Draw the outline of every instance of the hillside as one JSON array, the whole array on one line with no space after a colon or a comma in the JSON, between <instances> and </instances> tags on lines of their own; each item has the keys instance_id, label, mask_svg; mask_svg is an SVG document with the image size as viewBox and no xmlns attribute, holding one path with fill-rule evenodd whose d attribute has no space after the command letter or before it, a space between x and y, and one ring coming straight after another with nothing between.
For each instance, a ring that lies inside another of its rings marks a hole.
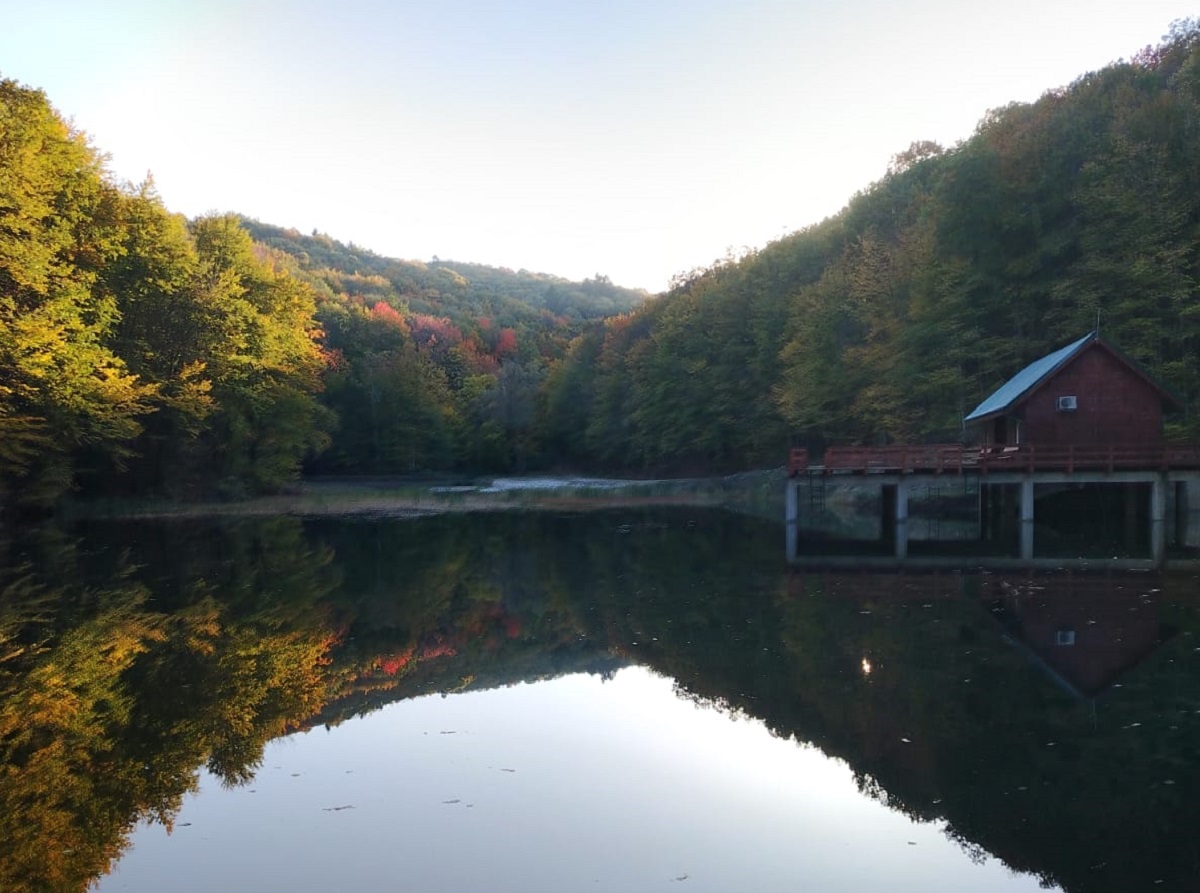
<instances>
[{"instance_id":1,"label":"hillside","mask_svg":"<svg viewBox=\"0 0 1200 893\"><path fill-rule=\"evenodd\" d=\"M697 271L656 301L590 331L547 381L545 431L551 443L580 463L598 462L623 467L740 467L779 463L788 444L955 440L965 411L1024 364L1100 325L1105 335L1183 395L1190 410L1170 424L1172 435L1196 437L1200 386L1200 23L1178 22L1165 42L1045 94L1033 104L1014 104L988 112L970 138L951 148L921 142L896 155L887 175L859 194L837 215L740 258Z\"/></svg>"},{"instance_id":2,"label":"hillside","mask_svg":"<svg viewBox=\"0 0 1200 893\"><path fill-rule=\"evenodd\" d=\"M359 295L381 299L398 308L406 307L417 313L443 315L458 323L483 316L505 325L537 319L543 309L567 322L596 319L632 310L646 300L647 292L615 286L602 274L578 283L548 274L435 259L427 262L389 258L351 244L344 244L323 234L303 235L296 231L242 217L242 224L256 241L295 257L299 268L327 297Z\"/></svg>"},{"instance_id":3,"label":"hillside","mask_svg":"<svg viewBox=\"0 0 1200 893\"><path fill-rule=\"evenodd\" d=\"M706 473L779 465L788 445L954 440L966 410L1028 361L1095 328L1168 384L1188 408L1169 424L1172 437L1200 435L1200 21L1178 22L1164 42L1027 103L990 110L971 137L952 147L916 142L837 215L748 254L678 277L670 291L653 299L597 278L581 282L450 261L412 262L230 215L185 219L166 210L150 181L135 187L112 182L99 151L57 114L43 93L0 79L0 416L0 501L47 506L67 493L231 497L279 489L300 473L520 472L540 467L646 473Z\"/></svg>"}]
</instances>

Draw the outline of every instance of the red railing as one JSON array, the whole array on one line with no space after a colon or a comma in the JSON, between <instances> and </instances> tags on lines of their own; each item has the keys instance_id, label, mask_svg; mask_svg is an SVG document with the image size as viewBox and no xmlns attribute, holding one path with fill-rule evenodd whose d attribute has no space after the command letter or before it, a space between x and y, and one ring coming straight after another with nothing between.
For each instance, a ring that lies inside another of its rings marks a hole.
<instances>
[{"instance_id":1,"label":"red railing","mask_svg":"<svg viewBox=\"0 0 1200 893\"><path fill-rule=\"evenodd\" d=\"M956 444L868 447L831 447L826 450L821 464L810 466L807 450L794 448L789 454L788 473L793 475L806 471L810 473L947 473L1002 471L1092 471L1200 469L1200 444L1090 447L1025 445L1009 447L966 447Z\"/></svg>"}]
</instances>

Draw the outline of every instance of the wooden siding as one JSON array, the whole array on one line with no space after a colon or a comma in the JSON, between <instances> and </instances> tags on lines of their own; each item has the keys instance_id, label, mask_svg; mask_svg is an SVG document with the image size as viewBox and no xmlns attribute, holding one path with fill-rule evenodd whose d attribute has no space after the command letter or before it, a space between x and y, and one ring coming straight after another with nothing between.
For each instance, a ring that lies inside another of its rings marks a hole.
<instances>
[{"instance_id":1,"label":"wooden siding","mask_svg":"<svg viewBox=\"0 0 1200 893\"><path fill-rule=\"evenodd\" d=\"M1102 346L1093 344L1051 376L1024 400L1018 411L1023 420L1022 440L1026 443L1057 446L1158 445L1162 443L1162 395L1157 388ZM1057 406L1058 397L1073 396L1078 400L1076 411L1060 411Z\"/></svg>"}]
</instances>

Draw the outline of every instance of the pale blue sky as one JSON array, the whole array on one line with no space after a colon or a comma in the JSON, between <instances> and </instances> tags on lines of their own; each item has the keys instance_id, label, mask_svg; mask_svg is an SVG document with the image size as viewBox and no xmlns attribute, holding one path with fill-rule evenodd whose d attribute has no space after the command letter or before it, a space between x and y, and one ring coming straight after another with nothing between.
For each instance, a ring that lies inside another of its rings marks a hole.
<instances>
[{"instance_id":1,"label":"pale blue sky","mask_svg":"<svg viewBox=\"0 0 1200 893\"><path fill-rule=\"evenodd\" d=\"M189 215L228 209L307 232L314 228L387 255L417 259L450 258L580 277L600 272L625 285L661 290L672 275L821 220L885 172L890 157L920 138L951 144L968 136L987 108L1028 100L1159 40L1172 20L1195 12L1188 0L846 0L842 3L801 0L494 0L287 2L280 0L96 0L0 1L0 74L39 88L110 156L114 175L138 181L150 170L168 207Z\"/></svg>"}]
</instances>

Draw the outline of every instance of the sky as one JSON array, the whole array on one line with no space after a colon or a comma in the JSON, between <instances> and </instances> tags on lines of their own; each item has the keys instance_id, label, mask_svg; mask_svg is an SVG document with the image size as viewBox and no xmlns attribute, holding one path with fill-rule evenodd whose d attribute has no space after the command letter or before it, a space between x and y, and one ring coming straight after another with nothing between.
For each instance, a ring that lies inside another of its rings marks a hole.
<instances>
[{"instance_id":1,"label":"sky","mask_svg":"<svg viewBox=\"0 0 1200 893\"><path fill-rule=\"evenodd\" d=\"M662 291L673 276L765 244L832 215L886 172L890 158L920 139L951 146L968 137L988 109L1026 101L1160 41L1172 21L1196 13L1190 0L517 0L19 0L0 0L0 75L37 88L108 157L113 177L137 183L150 173L167 207L188 216L228 210L304 232L317 230L384 255L414 260L451 259L580 278L601 274L622 285Z\"/></svg>"}]
</instances>

